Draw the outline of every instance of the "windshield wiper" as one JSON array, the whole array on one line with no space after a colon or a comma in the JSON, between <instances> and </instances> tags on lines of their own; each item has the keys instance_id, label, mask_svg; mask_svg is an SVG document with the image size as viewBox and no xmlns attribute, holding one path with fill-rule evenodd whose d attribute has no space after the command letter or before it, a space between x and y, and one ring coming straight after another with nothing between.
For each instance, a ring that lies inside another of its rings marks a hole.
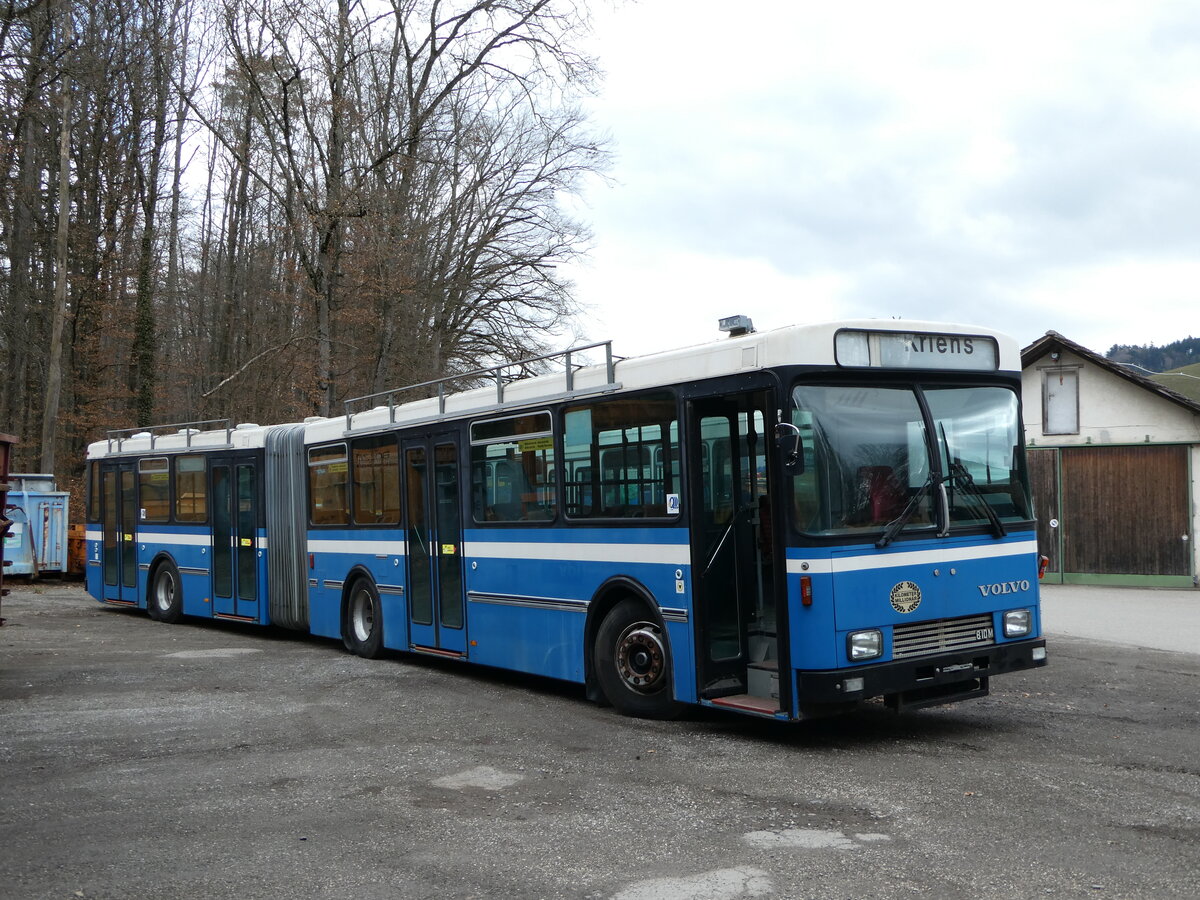
<instances>
[{"instance_id":1,"label":"windshield wiper","mask_svg":"<svg viewBox=\"0 0 1200 900\"><path fill-rule=\"evenodd\" d=\"M1007 529L970 474L961 462L956 461L950 465L950 474L946 479L959 485L978 500L982 504L987 518L997 539L1007 535Z\"/></svg>"},{"instance_id":2,"label":"windshield wiper","mask_svg":"<svg viewBox=\"0 0 1200 900\"><path fill-rule=\"evenodd\" d=\"M896 536L910 520L918 507L921 500L935 485L939 487L944 495L944 486L942 478L931 473L924 483L912 497L900 515L889 523L875 545L878 548L882 549L892 542ZM944 536L940 531L938 536Z\"/></svg>"}]
</instances>

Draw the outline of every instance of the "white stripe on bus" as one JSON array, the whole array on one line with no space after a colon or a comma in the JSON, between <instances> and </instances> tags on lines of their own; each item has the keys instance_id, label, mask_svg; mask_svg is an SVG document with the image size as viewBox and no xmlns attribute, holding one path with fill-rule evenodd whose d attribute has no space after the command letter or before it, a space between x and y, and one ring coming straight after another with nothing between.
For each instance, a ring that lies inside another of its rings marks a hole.
<instances>
[{"instance_id":1,"label":"white stripe on bus","mask_svg":"<svg viewBox=\"0 0 1200 900\"><path fill-rule=\"evenodd\" d=\"M547 542L517 542L473 541L465 543L464 552L465 557L559 561L630 563L649 563L682 566L690 566L690 549L688 544L643 544Z\"/></svg>"},{"instance_id":2,"label":"white stripe on bus","mask_svg":"<svg viewBox=\"0 0 1200 900\"><path fill-rule=\"evenodd\" d=\"M211 546L212 540L210 534L191 534L177 533L143 532L139 531L136 537L137 541L144 543L169 544L192 546Z\"/></svg>"},{"instance_id":3,"label":"white stripe on bus","mask_svg":"<svg viewBox=\"0 0 1200 900\"><path fill-rule=\"evenodd\" d=\"M787 572L791 574L832 574L881 569L912 565L949 564L971 560L1037 554L1036 540L996 545L978 545L961 548L940 548L917 551L889 553L867 553L858 555L811 559L787 559Z\"/></svg>"},{"instance_id":4,"label":"white stripe on bus","mask_svg":"<svg viewBox=\"0 0 1200 900\"><path fill-rule=\"evenodd\" d=\"M136 539L138 543L150 543L167 545L194 546L209 547L212 543L211 535L203 534L199 535L189 534L151 532L138 532ZM257 537L255 545L258 549L268 549L268 539L264 537ZM102 533L87 532L87 540L102 541Z\"/></svg>"},{"instance_id":5,"label":"white stripe on bus","mask_svg":"<svg viewBox=\"0 0 1200 900\"><path fill-rule=\"evenodd\" d=\"M388 555L405 556L405 546L403 541L374 541L366 539L342 540L319 539L307 541L307 552L314 553L368 554L383 553Z\"/></svg>"}]
</instances>

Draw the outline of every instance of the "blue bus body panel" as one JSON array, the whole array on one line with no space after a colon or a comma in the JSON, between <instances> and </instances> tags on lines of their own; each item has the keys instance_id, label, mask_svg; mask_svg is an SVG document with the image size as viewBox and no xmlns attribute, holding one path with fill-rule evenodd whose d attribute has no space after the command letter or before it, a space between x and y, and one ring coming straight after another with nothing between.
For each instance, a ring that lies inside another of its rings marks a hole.
<instances>
[{"instance_id":1,"label":"blue bus body panel","mask_svg":"<svg viewBox=\"0 0 1200 900\"><path fill-rule=\"evenodd\" d=\"M892 659L891 628L900 624L951 619L991 612L996 643L1005 643L1000 618L1004 611L1017 608L1031 609L1033 631L1022 639L1040 636L1036 541L1033 532L1017 532L998 540L987 535L902 542L877 551L872 545L836 548L796 548L788 550L788 579L791 608L792 667L798 669L821 670L883 662ZM882 657L863 663L851 663L846 656L846 636L853 630L881 628L886 646ZM813 604L805 608L797 602L800 576L812 577Z\"/></svg>"},{"instance_id":2,"label":"blue bus body panel","mask_svg":"<svg viewBox=\"0 0 1200 900\"><path fill-rule=\"evenodd\" d=\"M405 552L403 531L398 529L359 529L308 530L307 545L310 563L308 570L309 627L312 634L338 639L342 637L342 601L345 590L359 571L367 573L378 588L383 619L383 646L394 649L408 649L407 609L404 592L405 580Z\"/></svg>"},{"instance_id":3,"label":"blue bus body panel","mask_svg":"<svg viewBox=\"0 0 1200 900\"><path fill-rule=\"evenodd\" d=\"M258 586L257 593L258 603L257 618L259 623L266 625L271 624L270 611L270 584L268 576L269 548L266 528L261 528L256 530L257 538L257 576Z\"/></svg>"},{"instance_id":4,"label":"blue bus body panel","mask_svg":"<svg viewBox=\"0 0 1200 900\"><path fill-rule=\"evenodd\" d=\"M137 552L139 568L139 605L144 608L149 586L149 576L152 565L161 555L173 561L180 573L180 586L183 593L183 611L185 615L209 618L213 615L211 600L211 535L207 525L146 525L137 532Z\"/></svg>"},{"instance_id":5,"label":"blue bus body panel","mask_svg":"<svg viewBox=\"0 0 1200 900\"><path fill-rule=\"evenodd\" d=\"M619 576L641 585L660 605L675 666L675 694L679 700L695 700L694 655L691 625L690 553L686 528L549 528L533 530L475 528L465 530L465 572L468 601L469 658L477 662L575 682L583 682L587 614L590 603L604 583Z\"/></svg>"},{"instance_id":6,"label":"blue bus body panel","mask_svg":"<svg viewBox=\"0 0 1200 900\"><path fill-rule=\"evenodd\" d=\"M141 527L136 534L137 582L137 607L144 609L148 604L151 572L160 560L167 559L174 563L179 572L184 615L213 619L212 544L211 533L207 525L148 524ZM238 600L238 614L259 624L269 624L268 600L269 582L267 575L268 552L265 528L256 530L256 601ZM103 560L102 531L90 528L86 534L87 557L86 572L86 586L90 595L103 603L106 599L106 586L103 582ZM108 595L116 589L107 586Z\"/></svg>"},{"instance_id":7,"label":"blue bus body panel","mask_svg":"<svg viewBox=\"0 0 1200 900\"><path fill-rule=\"evenodd\" d=\"M102 532L96 527L88 526L85 531L85 584L88 594L98 601L103 601L103 574L101 553L102 541Z\"/></svg>"}]
</instances>

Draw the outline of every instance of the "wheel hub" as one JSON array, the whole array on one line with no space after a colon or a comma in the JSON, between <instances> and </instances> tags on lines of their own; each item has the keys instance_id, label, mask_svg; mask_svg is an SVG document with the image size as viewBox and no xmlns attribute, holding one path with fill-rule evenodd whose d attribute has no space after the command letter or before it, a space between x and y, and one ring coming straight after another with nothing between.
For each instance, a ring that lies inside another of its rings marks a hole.
<instances>
[{"instance_id":1,"label":"wheel hub","mask_svg":"<svg viewBox=\"0 0 1200 900\"><path fill-rule=\"evenodd\" d=\"M623 681L632 689L640 693L652 693L660 689L665 673L665 663L666 655L659 630L652 623L638 622L632 624L623 632L617 642L616 667Z\"/></svg>"},{"instance_id":2,"label":"wheel hub","mask_svg":"<svg viewBox=\"0 0 1200 900\"><path fill-rule=\"evenodd\" d=\"M352 612L352 622L355 634L359 641L365 641L370 638L373 628L373 605L369 594L365 591L359 591L355 594Z\"/></svg>"},{"instance_id":3,"label":"wheel hub","mask_svg":"<svg viewBox=\"0 0 1200 900\"><path fill-rule=\"evenodd\" d=\"M169 571L164 571L158 576L156 588L156 597L159 608L164 611L169 610L174 600L175 588L174 579Z\"/></svg>"}]
</instances>

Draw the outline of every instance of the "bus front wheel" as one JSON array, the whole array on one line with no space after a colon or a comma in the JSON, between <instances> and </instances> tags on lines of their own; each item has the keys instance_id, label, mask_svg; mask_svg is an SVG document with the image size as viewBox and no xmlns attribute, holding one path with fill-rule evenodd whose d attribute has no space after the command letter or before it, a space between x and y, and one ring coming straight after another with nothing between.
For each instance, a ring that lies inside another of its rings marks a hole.
<instances>
[{"instance_id":1,"label":"bus front wheel","mask_svg":"<svg viewBox=\"0 0 1200 900\"><path fill-rule=\"evenodd\" d=\"M382 613L379 595L373 583L369 579L361 578L354 584L346 609L343 626L344 640L347 649L365 658L377 658L383 653L383 626Z\"/></svg>"},{"instance_id":2,"label":"bus front wheel","mask_svg":"<svg viewBox=\"0 0 1200 900\"><path fill-rule=\"evenodd\" d=\"M156 568L152 584L149 611L151 617L168 624L176 623L182 618L183 598L179 572L173 561L165 560Z\"/></svg>"},{"instance_id":3,"label":"bus front wheel","mask_svg":"<svg viewBox=\"0 0 1200 900\"><path fill-rule=\"evenodd\" d=\"M667 643L660 627L649 619L645 606L637 600L629 598L618 603L604 618L597 633L594 657L596 676L606 698L620 713L634 717L653 719L669 719L679 715L682 707L673 699L671 687L671 663Z\"/></svg>"}]
</instances>

